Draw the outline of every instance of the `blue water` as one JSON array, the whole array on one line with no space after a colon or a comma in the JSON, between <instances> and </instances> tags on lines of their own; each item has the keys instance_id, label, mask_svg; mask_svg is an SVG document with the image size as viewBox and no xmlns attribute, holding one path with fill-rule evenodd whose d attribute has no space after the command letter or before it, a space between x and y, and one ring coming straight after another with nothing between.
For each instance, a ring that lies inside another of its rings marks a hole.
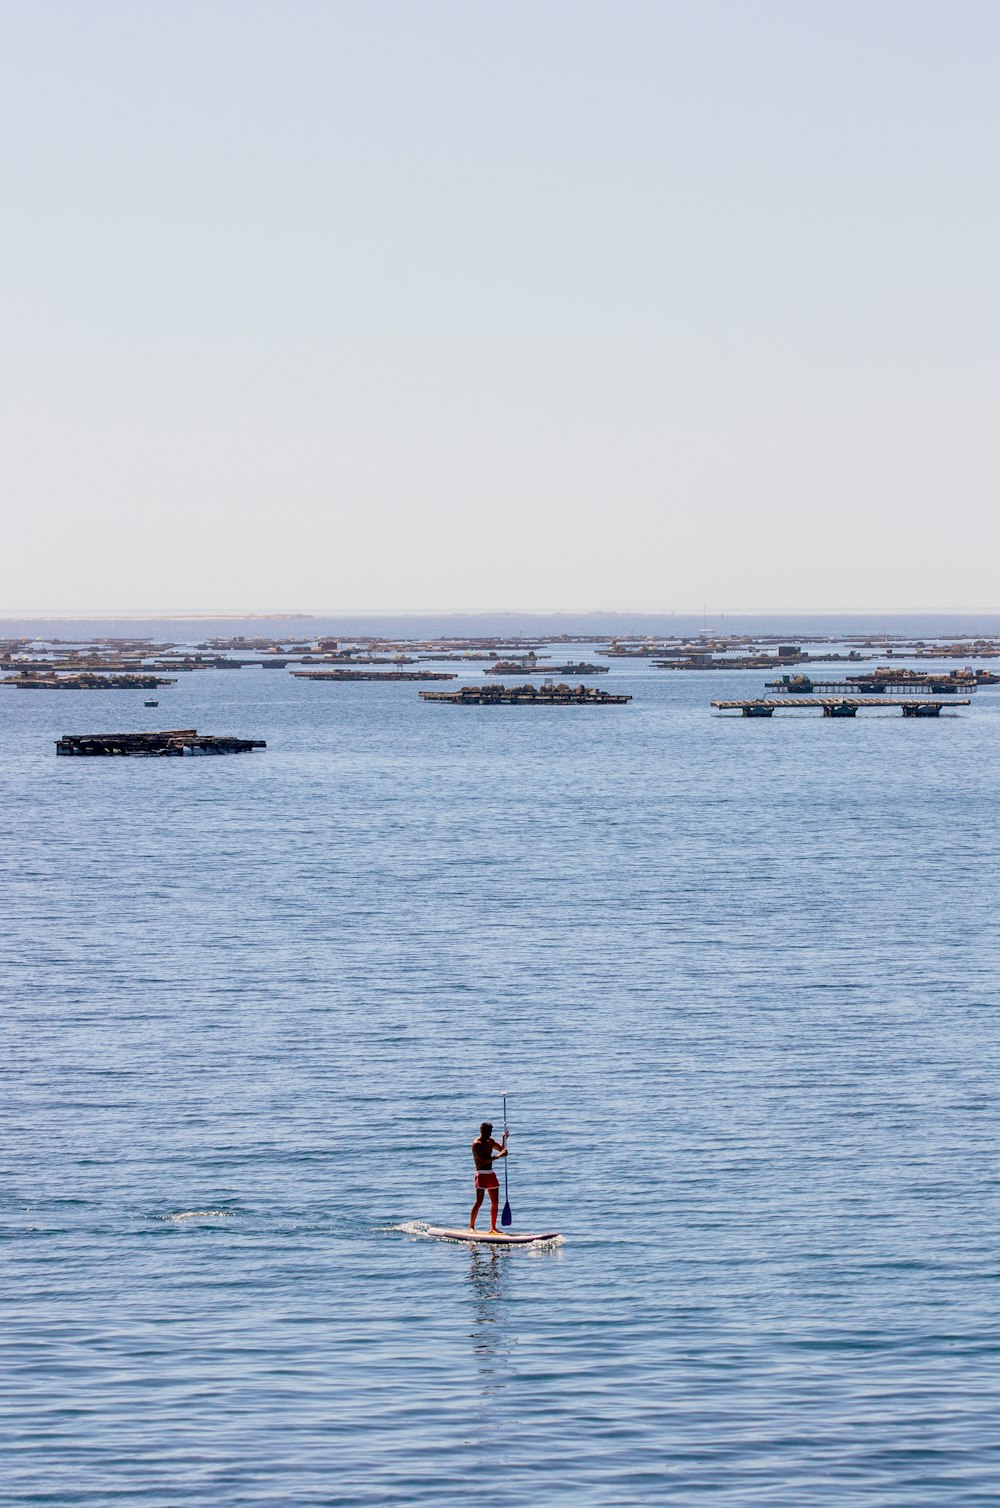
<instances>
[{"instance_id":1,"label":"blue water","mask_svg":"<svg viewBox=\"0 0 1000 1508\"><path fill-rule=\"evenodd\" d=\"M185 675L147 712L138 694L0 692L3 900L0 1042L4 1067L1 1496L4 1502L66 1504L859 1504L994 1503L1000 1490L1000 1189L996 1166L1000 975L996 906L998 689L941 721L796 717L757 723L710 714L712 697L759 692L761 673L701 675L617 663L601 685L635 691L627 708L456 709L421 703L412 685L325 686L258 669ZM471 1198L470 1139L510 1093L510 1197L517 1228L562 1230L564 1245L539 1251L472 1250L427 1240L419 1222L463 1223ZM219 760L61 760L52 748L59 733L155 725L266 737L266 752Z\"/></svg>"}]
</instances>

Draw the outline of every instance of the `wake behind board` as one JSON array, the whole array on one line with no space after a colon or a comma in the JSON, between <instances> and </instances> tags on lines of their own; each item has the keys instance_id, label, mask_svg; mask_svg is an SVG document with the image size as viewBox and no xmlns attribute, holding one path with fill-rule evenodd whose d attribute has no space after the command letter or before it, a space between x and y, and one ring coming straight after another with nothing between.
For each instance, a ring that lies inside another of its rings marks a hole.
<instances>
[{"instance_id":1,"label":"wake behind board","mask_svg":"<svg viewBox=\"0 0 1000 1508\"><path fill-rule=\"evenodd\" d=\"M426 1229L426 1235L442 1239L471 1243L480 1243L506 1246L528 1244L556 1239L559 1233L519 1233L515 1234L504 1232L490 1233L463 1229L441 1228L431 1226Z\"/></svg>"}]
</instances>

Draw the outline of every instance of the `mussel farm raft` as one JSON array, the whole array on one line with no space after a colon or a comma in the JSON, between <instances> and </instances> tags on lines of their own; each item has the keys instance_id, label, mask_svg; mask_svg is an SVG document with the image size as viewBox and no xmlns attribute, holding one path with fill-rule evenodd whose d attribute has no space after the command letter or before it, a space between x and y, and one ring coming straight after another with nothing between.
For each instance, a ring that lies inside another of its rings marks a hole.
<instances>
[{"instance_id":1,"label":"mussel farm raft","mask_svg":"<svg viewBox=\"0 0 1000 1508\"><path fill-rule=\"evenodd\" d=\"M153 675L120 674L106 675L87 672L64 675L23 673L0 679L0 686L12 686L21 689L74 690L152 690L177 683L175 678Z\"/></svg>"},{"instance_id":2,"label":"mussel farm raft","mask_svg":"<svg viewBox=\"0 0 1000 1508\"><path fill-rule=\"evenodd\" d=\"M770 718L777 711L784 713L815 708L821 709L823 716L831 718L854 718L860 709L873 708L882 710L888 707L899 707L906 718L927 718L939 716L945 703L925 696L914 698L894 698L882 696L846 698L797 696L799 697L761 698L713 701L711 705L718 710L738 710L746 718ZM949 708L969 705L970 698L951 697L948 704Z\"/></svg>"},{"instance_id":3,"label":"mussel farm raft","mask_svg":"<svg viewBox=\"0 0 1000 1508\"><path fill-rule=\"evenodd\" d=\"M243 739L230 736L199 735L195 729L143 732L64 735L56 742L56 755L93 757L122 756L147 757L235 754L266 747L266 741Z\"/></svg>"},{"instance_id":4,"label":"mussel farm raft","mask_svg":"<svg viewBox=\"0 0 1000 1508\"><path fill-rule=\"evenodd\" d=\"M526 684L510 687L503 684L466 686L447 692L420 691L421 699L458 705L589 705L622 705L632 700L630 695L609 693L581 684L575 687L560 683L537 686Z\"/></svg>"},{"instance_id":5,"label":"mussel farm raft","mask_svg":"<svg viewBox=\"0 0 1000 1508\"><path fill-rule=\"evenodd\" d=\"M453 680L457 678L456 673L443 672L394 670L368 671L343 669L313 671L291 671L293 677L324 682L351 682L430 681Z\"/></svg>"}]
</instances>

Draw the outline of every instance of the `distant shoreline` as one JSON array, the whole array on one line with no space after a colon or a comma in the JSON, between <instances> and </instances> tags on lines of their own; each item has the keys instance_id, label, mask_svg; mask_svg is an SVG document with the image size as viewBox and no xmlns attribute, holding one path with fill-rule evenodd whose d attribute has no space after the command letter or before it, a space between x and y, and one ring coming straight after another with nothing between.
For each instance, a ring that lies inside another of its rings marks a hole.
<instances>
[{"instance_id":1,"label":"distant shoreline","mask_svg":"<svg viewBox=\"0 0 1000 1508\"><path fill-rule=\"evenodd\" d=\"M972 635L1000 636L1000 613L806 614L655 613L598 611L583 613L553 612L454 612L434 613L290 613L64 614L11 614L0 617L0 637L63 637L67 635L155 637L223 634L252 636L264 623L279 637L297 637L303 634L347 637L362 635L391 638L508 637L561 634L602 639L614 636L691 637L704 633L746 634L777 633L790 637L880 634L935 638Z\"/></svg>"}]
</instances>

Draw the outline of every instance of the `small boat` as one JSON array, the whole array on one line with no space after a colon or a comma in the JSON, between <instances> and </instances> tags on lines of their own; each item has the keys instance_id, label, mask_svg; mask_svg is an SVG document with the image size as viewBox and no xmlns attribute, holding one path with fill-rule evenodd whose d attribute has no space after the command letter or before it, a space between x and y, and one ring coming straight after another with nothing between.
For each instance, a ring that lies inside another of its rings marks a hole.
<instances>
[{"instance_id":1,"label":"small boat","mask_svg":"<svg viewBox=\"0 0 1000 1508\"><path fill-rule=\"evenodd\" d=\"M159 704L157 700L148 700L144 702L144 706L148 708L158 707Z\"/></svg>"}]
</instances>

